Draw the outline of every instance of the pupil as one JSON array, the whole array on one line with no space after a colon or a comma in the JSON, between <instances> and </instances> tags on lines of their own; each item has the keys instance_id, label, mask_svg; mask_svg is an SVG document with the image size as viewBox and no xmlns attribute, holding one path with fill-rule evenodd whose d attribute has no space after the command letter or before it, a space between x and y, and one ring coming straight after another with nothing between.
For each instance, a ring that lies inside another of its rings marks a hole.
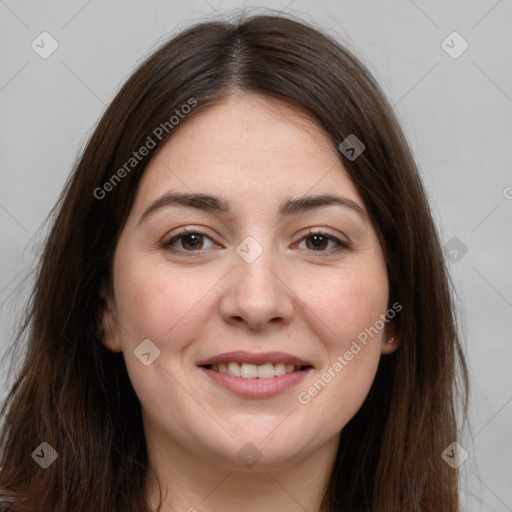
<instances>
[{"instance_id":1,"label":"pupil","mask_svg":"<svg viewBox=\"0 0 512 512\"><path fill-rule=\"evenodd\" d=\"M325 237L324 237L320 235L312 235L310 238L311 241L313 246L316 247L324 246L326 241Z\"/></svg>"},{"instance_id":2,"label":"pupil","mask_svg":"<svg viewBox=\"0 0 512 512\"><path fill-rule=\"evenodd\" d=\"M200 236L202 235L194 234L190 234L185 237L185 244L189 246L197 246L197 245L200 241Z\"/></svg>"}]
</instances>

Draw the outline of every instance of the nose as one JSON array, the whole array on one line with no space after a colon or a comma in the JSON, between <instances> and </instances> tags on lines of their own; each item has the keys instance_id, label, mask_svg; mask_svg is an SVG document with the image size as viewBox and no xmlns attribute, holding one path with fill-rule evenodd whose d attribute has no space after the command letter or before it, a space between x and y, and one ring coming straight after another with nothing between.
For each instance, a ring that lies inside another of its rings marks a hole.
<instances>
[{"instance_id":1,"label":"nose","mask_svg":"<svg viewBox=\"0 0 512 512\"><path fill-rule=\"evenodd\" d=\"M266 250L253 263L248 263L235 254L234 269L228 274L220 303L220 312L222 317L227 323L238 326L244 325L247 329L255 331L286 324L290 322L294 313L294 295L288 284L289 279L284 274L283 267L278 265L276 259L271 257Z\"/></svg>"}]
</instances>

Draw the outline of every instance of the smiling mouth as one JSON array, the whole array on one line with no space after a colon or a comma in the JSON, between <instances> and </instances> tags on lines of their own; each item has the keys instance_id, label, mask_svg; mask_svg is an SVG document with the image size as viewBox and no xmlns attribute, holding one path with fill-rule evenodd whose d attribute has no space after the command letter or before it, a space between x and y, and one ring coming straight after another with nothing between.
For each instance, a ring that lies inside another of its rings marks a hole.
<instances>
[{"instance_id":1,"label":"smiling mouth","mask_svg":"<svg viewBox=\"0 0 512 512\"><path fill-rule=\"evenodd\" d=\"M275 396L297 385L305 379L310 372L314 370L312 363L297 356L283 352L252 353L245 351L233 351L224 353L196 362L197 366L202 370L207 377L217 385L241 397L253 399L263 399Z\"/></svg>"},{"instance_id":2,"label":"smiling mouth","mask_svg":"<svg viewBox=\"0 0 512 512\"><path fill-rule=\"evenodd\" d=\"M279 363L266 363L259 365L249 363L227 362L218 364L204 365L201 367L220 373L229 375L235 377L240 377L246 379L269 379L292 373L297 372L311 368L311 366L299 366L291 364Z\"/></svg>"}]
</instances>

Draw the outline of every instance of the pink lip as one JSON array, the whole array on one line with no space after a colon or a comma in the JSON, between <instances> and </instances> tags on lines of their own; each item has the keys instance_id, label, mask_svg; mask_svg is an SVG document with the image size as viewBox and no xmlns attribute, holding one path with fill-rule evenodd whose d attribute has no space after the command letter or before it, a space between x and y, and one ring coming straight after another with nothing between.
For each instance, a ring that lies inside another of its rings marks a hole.
<instances>
[{"instance_id":1,"label":"pink lip","mask_svg":"<svg viewBox=\"0 0 512 512\"><path fill-rule=\"evenodd\" d=\"M312 364L298 357L283 352L251 353L243 351L235 351L231 352L223 353L197 363L198 366L206 366L216 364L234 362L261 365L267 363L277 363L281 362L285 364L292 364L295 366L312 366ZM243 379L247 381L251 379Z\"/></svg>"},{"instance_id":2,"label":"pink lip","mask_svg":"<svg viewBox=\"0 0 512 512\"><path fill-rule=\"evenodd\" d=\"M215 382L221 386L241 396L252 398L264 398L274 396L295 385L301 382L312 369L311 367L301 370L279 376L266 379L256 378L250 378L248 379L218 372L208 368L202 367L200 369ZM265 362L271 362L266 359Z\"/></svg>"}]
</instances>

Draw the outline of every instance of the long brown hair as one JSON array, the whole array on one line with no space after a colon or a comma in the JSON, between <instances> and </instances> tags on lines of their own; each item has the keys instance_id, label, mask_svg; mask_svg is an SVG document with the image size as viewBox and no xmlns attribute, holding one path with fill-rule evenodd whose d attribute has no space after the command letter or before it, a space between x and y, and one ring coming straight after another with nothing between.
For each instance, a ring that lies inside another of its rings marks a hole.
<instances>
[{"instance_id":1,"label":"long brown hair","mask_svg":"<svg viewBox=\"0 0 512 512\"><path fill-rule=\"evenodd\" d=\"M104 349L97 326L102 304L99 291L102 283L110 283L113 253L145 166L164 141L177 129L169 120L182 105L196 102L180 125L235 89L285 100L317 118L336 147L352 133L367 147L356 160L339 156L364 201L381 241L387 264L390 287L390 303L398 302L404 307L395 321L401 344L394 354L382 357L374 383L362 407L342 431L338 452L322 508L331 512L459 511L458 473L441 458L441 452L457 438L457 406L466 407L467 373L457 331L444 257L416 166L391 108L373 77L349 51L314 27L288 17L267 15L243 18L235 23L216 21L194 25L160 47L130 77L105 112L82 153L53 212L52 225L37 272L35 286L17 343L26 343L26 355L2 410L0 496L14 511L137 512L150 510L144 490L147 459L140 404L129 380L123 356ZM47 469L40 468L30 455L44 441L57 451L58 459ZM129 159L143 146L149 147L148 136L154 141L146 156L135 162Z\"/></svg>"}]
</instances>

